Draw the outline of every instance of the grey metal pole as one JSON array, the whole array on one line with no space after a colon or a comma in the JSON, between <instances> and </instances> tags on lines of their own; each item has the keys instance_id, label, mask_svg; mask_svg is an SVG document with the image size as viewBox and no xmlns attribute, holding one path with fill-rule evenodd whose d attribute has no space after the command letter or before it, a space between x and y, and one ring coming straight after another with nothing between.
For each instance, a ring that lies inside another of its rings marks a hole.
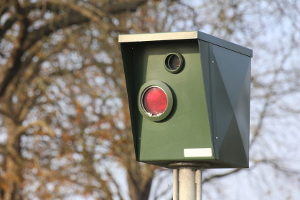
<instances>
[{"instance_id":1,"label":"grey metal pole","mask_svg":"<svg viewBox=\"0 0 300 200\"><path fill-rule=\"evenodd\" d=\"M196 190L196 200L201 200L202 198L202 173L200 169L197 169L196 172L195 176Z\"/></svg>"},{"instance_id":2,"label":"grey metal pole","mask_svg":"<svg viewBox=\"0 0 300 200\"><path fill-rule=\"evenodd\" d=\"M197 170L190 168L181 168L179 169L174 169L173 172L173 200L201 200L202 198L202 177L201 170L197 169Z\"/></svg>"},{"instance_id":3,"label":"grey metal pole","mask_svg":"<svg viewBox=\"0 0 300 200\"><path fill-rule=\"evenodd\" d=\"M173 169L173 200L179 200L179 195L178 197L179 193L179 177L178 179L179 170L177 169Z\"/></svg>"},{"instance_id":4,"label":"grey metal pole","mask_svg":"<svg viewBox=\"0 0 300 200\"><path fill-rule=\"evenodd\" d=\"M193 169L187 168L181 168L183 169L179 169L179 200L196 200L195 197L196 197L195 192L196 192L195 183L195 172Z\"/></svg>"}]
</instances>

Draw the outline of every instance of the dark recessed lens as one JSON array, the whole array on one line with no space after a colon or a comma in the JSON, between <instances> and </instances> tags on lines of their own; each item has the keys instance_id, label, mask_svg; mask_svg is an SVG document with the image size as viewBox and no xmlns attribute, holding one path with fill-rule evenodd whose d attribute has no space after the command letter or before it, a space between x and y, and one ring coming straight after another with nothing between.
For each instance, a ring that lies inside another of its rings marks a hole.
<instances>
[{"instance_id":1,"label":"dark recessed lens","mask_svg":"<svg viewBox=\"0 0 300 200\"><path fill-rule=\"evenodd\" d=\"M166 57L165 63L166 69L170 72L175 73L179 72L182 68L184 64L183 58L180 54L174 53L170 54Z\"/></svg>"},{"instance_id":2,"label":"dark recessed lens","mask_svg":"<svg viewBox=\"0 0 300 200\"><path fill-rule=\"evenodd\" d=\"M179 66L180 68L181 61L180 63L180 58L176 55L170 55L168 61L168 65L171 70L174 70L178 68Z\"/></svg>"}]
</instances>

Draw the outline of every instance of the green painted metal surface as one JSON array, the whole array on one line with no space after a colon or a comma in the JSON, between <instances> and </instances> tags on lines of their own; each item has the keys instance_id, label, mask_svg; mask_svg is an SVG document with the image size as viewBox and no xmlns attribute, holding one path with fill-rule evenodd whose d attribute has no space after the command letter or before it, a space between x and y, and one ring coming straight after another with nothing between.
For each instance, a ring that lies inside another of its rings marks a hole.
<instances>
[{"instance_id":1,"label":"green painted metal surface","mask_svg":"<svg viewBox=\"0 0 300 200\"><path fill-rule=\"evenodd\" d=\"M134 42L131 37L129 42L122 40L121 47L128 94L136 156L138 161L169 167L175 163L187 163L209 168L220 167L248 167L249 135L250 75L250 61L253 51L205 34L198 34L198 38L155 41L140 41ZM140 100L138 96L142 85L153 81L160 81L166 84L171 90L173 99L173 106L170 114L161 121L150 120L138 110ZM166 56L174 52L181 54L184 59L184 68L178 73L170 73L165 67Z\"/></svg>"}]
</instances>

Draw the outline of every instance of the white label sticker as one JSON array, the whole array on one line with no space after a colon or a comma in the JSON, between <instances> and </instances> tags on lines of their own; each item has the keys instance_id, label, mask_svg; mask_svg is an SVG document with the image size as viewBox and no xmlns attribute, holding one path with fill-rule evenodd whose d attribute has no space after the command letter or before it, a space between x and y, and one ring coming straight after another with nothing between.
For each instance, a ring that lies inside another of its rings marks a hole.
<instances>
[{"instance_id":1,"label":"white label sticker","mask_svg":"<svg viewBox=\"0 0 300 200\"><path fill-rule=\"evenodd\" d=\"M187 149L184 149L184 157L212 157L212 149L210 148L191 148Z\"/></svg>"}]
</instances>

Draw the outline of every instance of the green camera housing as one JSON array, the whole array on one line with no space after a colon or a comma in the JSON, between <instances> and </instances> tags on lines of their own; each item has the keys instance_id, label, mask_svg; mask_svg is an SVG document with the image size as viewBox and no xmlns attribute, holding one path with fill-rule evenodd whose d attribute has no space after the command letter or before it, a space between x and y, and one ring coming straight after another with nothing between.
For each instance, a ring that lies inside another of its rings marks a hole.
<instances>
[{"instance_id":1,"label":"green camera housing","mask_svg":"<svg viewBox=\"0 0 300 200\"><path fill-rule=\"evenodd\" d=\"M198 31L190 32L158 33L120 35L119 40L121 48L128 96L135 150L137 161L148 163L170 168L181 166L192 166L204 168L241 168L249 166L249 133L250 111L250 82L252 50ZM157 87L161 92L153 91L152 97L144 96L149 88ZM148 110L148 103L152 108Z\"/></svg>"}]
</instances>

